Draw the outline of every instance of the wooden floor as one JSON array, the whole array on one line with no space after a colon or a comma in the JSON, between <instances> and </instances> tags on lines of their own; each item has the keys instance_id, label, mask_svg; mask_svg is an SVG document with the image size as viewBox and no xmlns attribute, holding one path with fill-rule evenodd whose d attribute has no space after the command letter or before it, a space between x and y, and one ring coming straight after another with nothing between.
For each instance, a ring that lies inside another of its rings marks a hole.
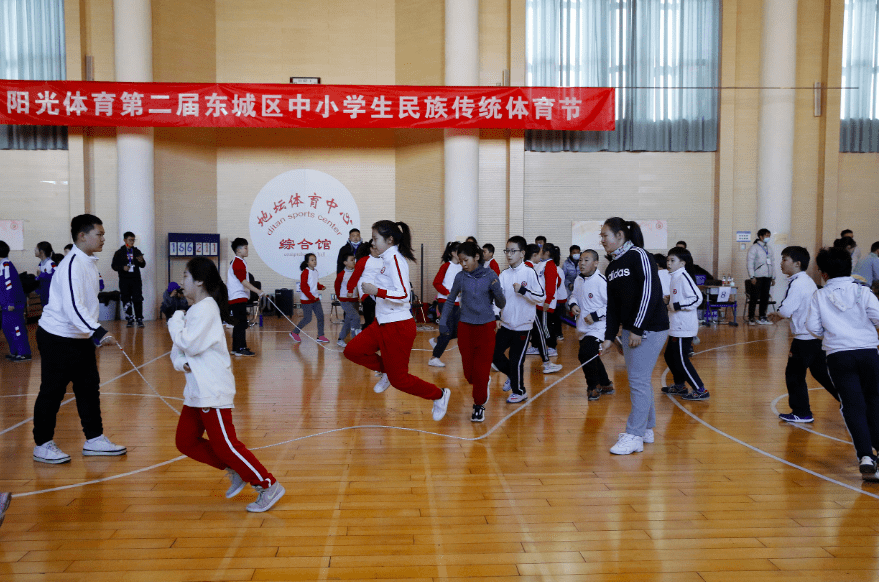
<instances>
[{"instance_id":1,"label":"wooden floor","mask_svg":"<svg viewBox=\"0 0 879 582\"><path fill-rule=\"evenodd\" d=\"M665 365L656 366L657 440L642 453L618 458L607 451L624 427L630 404L621 355L604 356L618 393L588 403L582 373L576 369L576 336L569 327L559 349L563 372L544 377L537 357L527 359L529 402L508 406L499 389L504 377L495 373L484 425L470 423L472 396L463 382L455 341L442 369L427 367L428 351L413 352L412 372L453 390L448 416L438 424L431 419L429 403L393 390L375 395L373 374L344 360L333 342L327 351L313 342L291 345L286 321L272 318L248 332L248 342L258 357L233 360L238 392L234 416L239 436L286 487L286 497L268 514L248 514L243 507L256 496L249 488L234 500L225 499L225 474L180 456L173 445L177 414L157 397L150 385L179 410L184 381L166 357L171 345L163 324L151 321L143 331L110 326L147 381L138 376L119 349L103 348L99 355L105 432L114 441L129 446L127 457L85 459L75 403L63 404L55 440L73 459L68 465L52 466L32 462L31 417L39 382L39 355L31 364L0 363L0 488L16 494L0 532L0 581L349 580L525 580L798 581L858 581L879 579L879 485L862 484L852 446L834 401L820 389L811 393L816 422L805 430L777 421L773 406L787 413L783 371L790 341L786 325L703 329L694 362L712 394L709 402L676 402L658 394ZM425 350L432 333L420 332L415 347ZM334 338L339 326L328 324L327 336Z\"/></svg>"}]
</instances>

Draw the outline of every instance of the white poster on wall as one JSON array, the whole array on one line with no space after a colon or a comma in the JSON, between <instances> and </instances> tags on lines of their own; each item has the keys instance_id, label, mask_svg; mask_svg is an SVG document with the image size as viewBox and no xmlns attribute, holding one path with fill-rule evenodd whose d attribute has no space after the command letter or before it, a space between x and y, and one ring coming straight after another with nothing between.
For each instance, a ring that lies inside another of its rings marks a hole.
<instances>
[{"instance_id":1,"label":"white poster on wall","mask_svg":"<svg viewBox=\"0 0 879 582\"><path fill-rule=\"evenodd\" d=\"M583 249L595 249L601 256L605 253L600 242L600 232L604 221L572 221L572 244L578 245ZM668 239L668 229L667 220L637 220L644 236L644 248L649 250L666 252L669 248Z\"/></svg>"},{"instance_id":2,"label":"white poster on wall","mask_svg":"<svg viewBox=\"0 0 879 582\"><path fill-rule=\"evenodd\" d=\"M275 177L262 188L255 198L250 215L251 246L268 266L284 277L299 280L301 272L299 267L306 253L316 254L319 277L335 273L338 250L347 242L350 228L360 228L359 210L350 192L339 180L325 173L314 170L292 170Z\"/></svg>"},{"instance_id":3,"label":"white poster on wall","mask_svg":"<svg viewBox=\"0 0 879 582\"><path fill-rule=\"evenodd\" d=\"M24 251L23 220L0 220L0 239L6 242L12 251Z\"/></svg>"}]
</instances>

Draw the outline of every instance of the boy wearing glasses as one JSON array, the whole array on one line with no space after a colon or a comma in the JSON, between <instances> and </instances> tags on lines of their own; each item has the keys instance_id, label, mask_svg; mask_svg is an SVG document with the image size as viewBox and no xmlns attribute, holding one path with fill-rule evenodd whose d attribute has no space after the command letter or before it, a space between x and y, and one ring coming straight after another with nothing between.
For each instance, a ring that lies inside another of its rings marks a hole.
<instances>
[{"instance_id":1,"label":"boy wearing glasses","mask_svg":"<svg viewBox=\"0 0 879 582\"><path fill-rule=\"evenodd\" d=\"M504 391L512 390L512 394L506 399L508 403L523 403L527 398L523 375L523 364L532 326L536 316L536 306L544 301L545 293L533 268L524 264L524 251L528 243L522 236L514 236L508 240L504 252L510 266L502 272L499 278L507 302L500 314L500 326L497 332L493 362L496 368L508 378L503 388ZM509 349L509 357L505 354Z\"/></svg>"}]
</instances>

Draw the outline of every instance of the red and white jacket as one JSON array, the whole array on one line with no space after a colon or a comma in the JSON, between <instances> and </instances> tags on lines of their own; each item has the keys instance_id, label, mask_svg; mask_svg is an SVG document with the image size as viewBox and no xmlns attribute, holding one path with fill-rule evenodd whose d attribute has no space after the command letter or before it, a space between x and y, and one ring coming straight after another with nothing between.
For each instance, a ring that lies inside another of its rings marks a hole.
<instances>
[{"instance_id":1,"label":"red and white jacket","mask_svg":"<svg viewBox=\"0 0 879 582\"><path fill-rule=\"evenodd\" d=\"M356 290L356 294L362 302L369 296L362 291L362 283L375 283L375 278L382 268L382 260L371 255L367 255L358 259L353 273L347 283L347 292L352 293Z\"/></svg>"},{"instance_id":2,"label":"red and white jacket","mask_svg":"<svg viewBox=\"0 0 879 582\"><path fill-rule=\"evenodd\" d=\"M486 265L484 265L493 271L498 275L500 275L500 270L498 262L493 258L492 258Z\"/></svg>"},{"instance_id":3,"label":"red and white jacket","mask_svg":"<svg viewBox=\"0 0 879 582\"><path fill-rule=\"evenodd\" d=\"M320 298L315 293L326 288L318 282L319 275L316 269L307 268L302 271L300 282L300 302L304 305L319 302Z\"/></svg>"},{"instance_id":4,"label":"red and white jacket","mask_svg":"<svg viewBox=\"0 0 879 582\"><path fill-rule=\"evenodd\" d=\"M457 274L462 271L462 265L448 261L441 266L433 282L433 286L437 291L437 299L439 303L445 303L447 297L450 292ZM456 300L456 304L459 304L459 300Z\"/></svg>"},{"instance_id":5,"label":"red and white jacket","mask_svg":"<svg viewBox=\"0 0 879 582\"><path fill-rule=\"evenodd\" d=\"M559 278L558 269L553 260L547 260L541 262L533 267L537 273L541 284L545 290L546 296L544 303L536 307L541 310L550 313L554 312L557 304L557 293L563 278Z\"/></svg>"},{"instance_id":6,"label":"red and white jacket","mask_svg":"<svg viewBox=\"0 0 879 582\"><path fill-rule=\"evenodd\" d=\"M411 310L411 290L409 284L409 267L407 259L399 252L398 247L395 245L390 247L379 256L382 261L382 268L374 283L378 289L376 296L376 306L375 317L380 325L393 322L404 321L413 317Z\"/></svg>"},{"instance_id":7,"label":"red and white jacket","mask_svg":"<svg viewBox=\"0 0 879 582\"><path fill-rule=\"evenodd\" d=\"M355 271L346 268L337 274L334 285L336 297L341 302L356 302L358 297L348 297L348 283Z\"/></svg>"},{"instance_id":8,"label":"red and white jacket","mask_svg":"<svg viewBox=\"0 0 879 582\"><path fill-rule=\"evenodd\" d=\"M248 268L246 262L242 257L235 256L230 263L227 274L228 304L233 304L245 302L250 298L250 291L243 286L242 282L248 280Z\"/></svg>"}]
</instances>

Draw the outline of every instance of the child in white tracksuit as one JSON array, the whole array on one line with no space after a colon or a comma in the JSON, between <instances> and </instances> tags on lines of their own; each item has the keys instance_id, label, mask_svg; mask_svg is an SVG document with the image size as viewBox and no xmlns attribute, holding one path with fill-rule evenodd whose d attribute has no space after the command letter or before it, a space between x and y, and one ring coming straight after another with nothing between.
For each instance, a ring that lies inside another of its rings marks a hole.
<instances>
[{"instance_id":1,"label":"child in white tracksuit","mask_svg":"<svg viewBox=\"0 0 879 582\"><path fill-rule=\"evenodd\" d=\"M205 257L196 257L188 262L184 275L184 293L191 306L187 312L177 311L167 324L173 343L171 359L175 369L185 373L184 404L176 431L176 444L180 452L199 462L227 471L231 484L226 494L227 498L235 497L248 482L258 493L258 499L246 507L249 512L264 512L271 508L285 493L285 489L237 438L231 414L235 392L235 383L223 325L223 315L228 313L227 292L214 263ZM206 431L209 439L202 437Z\"/></svg>"},{"instance_id":2,"label":"child in white tracksuit","mask_svg":"<svg viewBox=\"0 0 879 582\"><path fill-rule=\"evenodd\" d=\"M684 400L707 400L710 396L689 358L693 339L698 333L699 320L696 310L704 298L687 270L693 266L692 254L687 250L680 247L675 247L669 250L667 263L670 274L670 285L668 305L670 326L668 343L664 354L665 360L673 376L674 384L661 389L664 393L681 396ZM684 383L689 383L694 389L689 393Z\"/></svg>"},{"instance_id":3,"label":"child in white tracksuit","mask_svg":"<svg viewBox=\"0 0 879 582\"><path fill-rule=\"evenodd\" d=\"M599 255L595 250L587 249L580 254L578 265L580 273L574 280L573 290L569 299L570 310L575 320L580 343L578 358L582 366L587 384L587 396L589 400L598 400L601 394L614 394L614 389L603 363L598 357L600 344L604 339L606 328L607 298L607 280L598 269Z\"/></svg>"},{"instance_id":4,"label":"child in white tracksuit","mask_svg":"<svg viewBox=\"0 0 879 582\"><path fill-rule=\"evenodd\" d=\"M879 324L879 299L867 288L860 285L851 278L851 257L844 248L821 249L816 258L816 264L826 284L812 295L805 328L814 336L823 339L824 350L827 354L827 369L840 398L842 415L852 439L859 462L859 469L863 479L869 481L879 481L875 450L879 450L879 354L877 350L879 339L876 328Z\"/></svg>"}]
</instances>

